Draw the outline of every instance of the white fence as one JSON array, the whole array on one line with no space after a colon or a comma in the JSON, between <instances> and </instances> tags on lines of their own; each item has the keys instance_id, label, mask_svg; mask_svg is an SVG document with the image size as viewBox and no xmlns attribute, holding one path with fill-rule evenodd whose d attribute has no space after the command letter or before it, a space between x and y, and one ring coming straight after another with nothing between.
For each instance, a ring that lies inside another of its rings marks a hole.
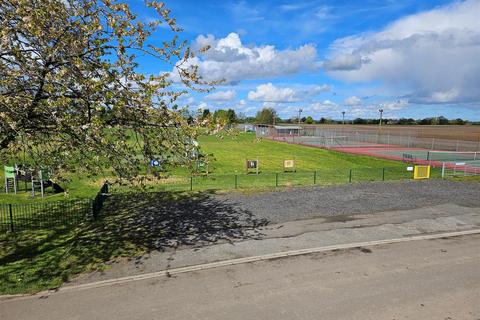
<instances>
[{"instance_id":1,"label":"white fence","mask_svg":"<svg viewBox=\"0 0 480 320\"><path fill-rule=\"evenodd\" d=\"M454 176L480 176L480 163L474 163L458 162L454 163L450 162L443 162L442 167L442 178Z\"/></svg>"}]
</instances>

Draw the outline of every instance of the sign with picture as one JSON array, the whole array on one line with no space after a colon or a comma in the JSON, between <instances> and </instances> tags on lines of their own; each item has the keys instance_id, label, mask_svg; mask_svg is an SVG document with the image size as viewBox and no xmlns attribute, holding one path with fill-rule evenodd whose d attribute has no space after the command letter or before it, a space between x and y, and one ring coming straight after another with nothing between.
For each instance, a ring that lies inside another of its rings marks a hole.
<instances>
[{"instance_id":1,"label":"sign with picture","mask_svg":"<svg viewBox=\"0 0 480 320\"><path fill-rule=\"evenodd\" d=\"M295 160L284 160L284 168L287 169L293 169L295 166Z\"/></svg>"},{"instance_id":2,"label":"sign with picture","mask_svg":"<svg viewBox=\"0 0 480 320\"><path fill-rule=\"evenodd\" d=\"M259 172L259 163L258 159L255 160L246 160L246 166L247 174L250 170L254 170L257 175Z\"/></svg>"},{"instance_id":3,"label":"sign with picture","mask_svg":"<svg viewBox=\"0 0 480 320\"><path fill-rule=\"evenodd\" d=\"M256 169L258 165L258 161L256 160L247 160L246 163L247 169Z\"/></svg>"}]
</instances>

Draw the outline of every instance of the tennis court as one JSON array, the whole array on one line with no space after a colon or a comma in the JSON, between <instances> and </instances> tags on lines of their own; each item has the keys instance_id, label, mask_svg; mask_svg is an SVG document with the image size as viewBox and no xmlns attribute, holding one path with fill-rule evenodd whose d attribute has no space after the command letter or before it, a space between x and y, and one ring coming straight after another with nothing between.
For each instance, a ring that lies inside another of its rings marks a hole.
<instances>
[{"instance_id":1,"label":"tennis court","mask_svg":"<svg viewBox=\"0 0 480 320\"><path fill-rule=\"evenodd\" d=\"M389 147L388 149L377 148L351 147L344 147L340 148L330 148L338 151L351 153L402 161L407 163L429 165L436 167L443 168L442 172L453 171L454 175L458 173L462 173L465 175L480 175L480 152L466 152L444 151L404 148L400 147L396 148Z\"/></svg>"},{"instance_id":2,"label":"tennis court","mask_svg":"<svg viewBox=\"0 0 480 320\"><path fill-rule=\"evenodd\" d=\"M313 132L303 132L303 135L278 135L268 137L274 140L290 143L316 147L354 154L364 155L406 162L407 163L428 165L467 172L472 172L475 174L480 173L480 138L478 142L429 138L419 138L411 136L394 136L384 132L368 133L358 131L354 132L344 132L336 130L317 129Z\"/></svg>"}]
</instances>

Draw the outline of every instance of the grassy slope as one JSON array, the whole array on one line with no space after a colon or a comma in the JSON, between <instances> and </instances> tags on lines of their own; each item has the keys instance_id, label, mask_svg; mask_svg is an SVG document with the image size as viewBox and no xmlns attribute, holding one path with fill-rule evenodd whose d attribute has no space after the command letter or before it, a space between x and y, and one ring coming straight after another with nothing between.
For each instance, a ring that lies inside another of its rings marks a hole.
<instances>
[{"instance_id":1,"label":"grassy slope","mask_svg":"<svg viewBox=\"0 0 480 320\"><path fill-rule=\"evenodd\" d=\"M260 159L260 169L262 173L282 172L284 159L296 159L297 171L307 171L329 169L369 168L398 167L403 166L400 162L341 153L309 147L294 145L266 140L257 140L252 133L241 133L235 136L226 136L222 138L215 136L203 136L198 140L205 153L213 153L216 160L210 164L210 171L214 174L245 174L245 159ZM101 185L102 178L91 179L77 175L72 175L72 181L67 186L69 194L67 198L63 194L49 195L45 198L36 197L34 201L57 201L76 198L94 197ZM0 203L32 202L30 191L16 195L0 193ZM172 174L178 176L189 176L189 171L185 168L172 168ZM25 184L21 181L19 185L23 190ZM1 181L3 181L3 170L0 174ZM222 182L217 186L222 189ZM26 186L30 189L30 183Z\"/></svg>"},{"instance_id":2,"label":"grassy slope","mask_svg":"<svg viewBox=\"0 0 480 320\"><path fill-rule=\"evenodd\" d=\"M296 159L297 170L302 171L309 171L323 169L342 169L363 167L370 168L392 167L401 166L400 162L341 153L322 149L277 142L265 139L259 140L255 139L255 135L250 133L242 133L236 136L228 137L221 139L215 136L205 136L200 138L199 142L205 153L213 153L216 160L211 166L213 169L213 173L226 174L241 173L245 173L245 160L259 158L260 164L260 168L262 172L279 172L283 170L283 160L288 159Z\"/></svg>"}]
</instances>

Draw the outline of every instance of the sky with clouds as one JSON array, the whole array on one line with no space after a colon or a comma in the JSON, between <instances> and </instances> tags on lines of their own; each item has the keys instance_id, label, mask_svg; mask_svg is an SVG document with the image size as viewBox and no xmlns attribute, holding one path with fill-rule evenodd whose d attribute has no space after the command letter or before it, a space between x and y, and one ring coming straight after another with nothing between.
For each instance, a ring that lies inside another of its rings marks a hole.
<instances>
[{"instance_id":1,"label":"sky with clouds","mask_svg":"<svg viewBox=\"0 0 480 320\"><path fill-rule=\"evenodd\" d=\"M192 109L205 108L211 109L232 108L247 115L253 115L263 107L274 107L283 119L295 116L301 107L305 116L341 118L341 112L346 111L346 118L377 117L380 108L385 110L384 116L393 118L408 117L419 118L443 115L449 118L463 118L480 121L480 0L450 1L415 1L411 0L359 1L312 0L298 1L200 1L176 0L165 2L184 30L182 36L195 50L209 45L210 49L190 60L188 64L197 65L203 78L211 81L224 79L223 83L210 93L191 92L179 101ZM149 73L167 71L163 65L145 60L143 71ZM144 19L150 19L149 12L143 13ZM171 79L177 79L174 72Z\"/></svg>"}]
</instances>

